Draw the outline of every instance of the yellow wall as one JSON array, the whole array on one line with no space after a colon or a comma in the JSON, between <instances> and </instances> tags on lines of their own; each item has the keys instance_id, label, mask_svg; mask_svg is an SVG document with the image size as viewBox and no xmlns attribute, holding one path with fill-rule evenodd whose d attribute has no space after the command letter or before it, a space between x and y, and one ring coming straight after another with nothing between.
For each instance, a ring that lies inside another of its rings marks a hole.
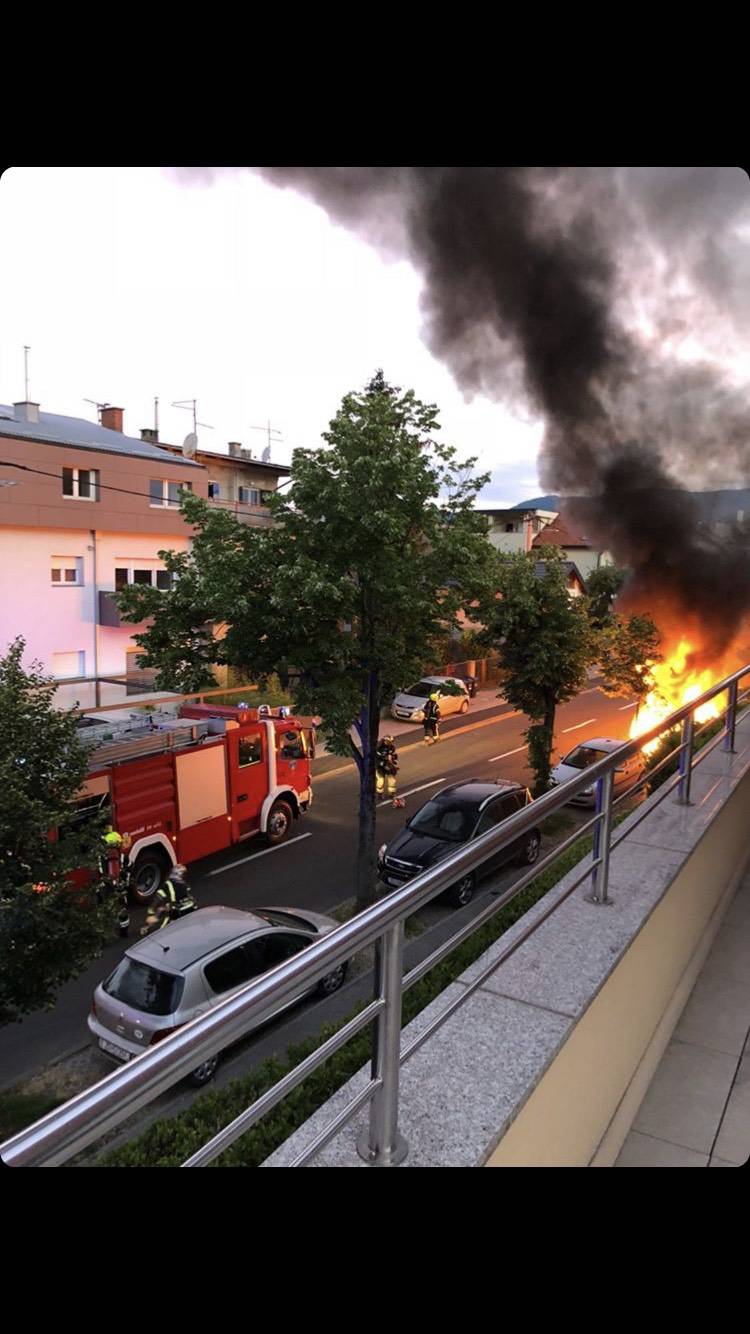
<instances>
[{"instance_id":1,"label":"yellow wall","mask_svg":"<svg viewBox=\"0 0 750 1334\"><path fill-rule=\"evenodd\" d=\"M750 772L745 775L585 1014L488 1160L485 1166L608 1166L614 1162L665 1047L749 858Z\"/></svg>"}]
</instances>

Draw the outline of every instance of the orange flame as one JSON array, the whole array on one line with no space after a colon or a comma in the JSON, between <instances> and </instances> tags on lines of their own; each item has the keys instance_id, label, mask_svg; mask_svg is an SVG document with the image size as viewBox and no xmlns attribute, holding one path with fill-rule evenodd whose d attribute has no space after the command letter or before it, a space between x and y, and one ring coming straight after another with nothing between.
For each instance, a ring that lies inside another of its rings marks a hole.
<instances>
[{"instance_id":1,"label":"orange flame","mask_svg":"<svg viewBox=\"0 0 750 1334\"><path fill-rule=\"evenodd\" d=\"M653 683L653 687L636 713L631 725L629 735L632 740L650 730L675 710L695 699L711 687L718 678L717 673L707 668L698 672L688 664L695 651L691 643L683 637L674 653L662 662L649 667L649 673ZM725 695L719 695L695 711L695 723L700 724L720 716L725 706ZM658 739L644 746L644 753L649 754L656 750L659 743Z\"/></svg>"}]
</instances>

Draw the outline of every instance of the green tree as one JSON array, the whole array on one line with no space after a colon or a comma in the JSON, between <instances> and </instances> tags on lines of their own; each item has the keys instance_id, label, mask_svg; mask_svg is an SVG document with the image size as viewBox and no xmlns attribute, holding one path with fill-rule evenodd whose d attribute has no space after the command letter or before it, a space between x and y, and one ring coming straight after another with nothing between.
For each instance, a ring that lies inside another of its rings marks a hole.
<instances>
[{"instance_id":1,"label":"green tree","mask_svg":"<svg viewBox=\"0 0 750 1334\"><path fill-rule=\"evenodd\" d=\"M589 616L592 623L596 628L603 626L611 616L614 601L621 590L627 578L627 570L613 565L603 564L591 571L586 580L586 589L589 606Z\"/></svg>"},{"instance_id":2,"label":"green tree","mask_svg":"<svg viewBox=\"0 0 750 1334\"><path fill-rule=\"evenodd\" d=\"M101 832L96 823L78 823L72 803L86 776L87 761L71 712L54 709L52 701L58 683L44 675L38 662L23 669L24 639L16 638L0 661L0 1023L13 1022L24 1014L52 1004L61 985L79 974L98 954L113 930L112 908L96 906L94 887L73 889L68 877L76 867L96 871Z\"/></svg>"},{"instance_id":3,"label":"green tree","mask_svg":"<svg viewBox=\"0 0 750 1334\"><path fill-rule=\"evenodd\" d=\"M659 651L660 633L654 622L647 616L634 614L627 619L611 614L596 634L596 659L601 675L602 690L610 696L635 695L639 707L655 683L649 669L663 658Z\"/></svg>"},{"instance_id":4,"label":"green tree","mask_svg":"<svg viewBox=\"0 0 750 1334\"><path fill-rule=\"evenodd\" d=\"M507 700L530 717L531 725L525 733L528 743L529 763L535 775L534 792L539 796L548 789L556 707L574 697L585 684L587 669L594 657L594 636L586 611L585 599L570 597L567 588L567 576L561 552L554 547L542 547L532 554L497 554L495 593L482 607L481 616L488 642L498 654L502 692Z\"/></svg>"},{"instance_id":5,"label":"green tree","mask_svg":"<svg viewBox=\"0 0 750 1334\"><path fill-rule=\"evenodd\" d=\"M274 526L255 530L193 497L183 498L183 513L197 530L190 554L159 553L177 577L172 592L133 587L120 595L120 607L135 620L151 616L154 625L136 636L150 666L158 668L158 686L199 688L208 682L211 661L233 664L261 680L275 670L290 685L298 712L320 715L329 749L355 758L360 781L356 895L360 907L373 900L375 889L375 760L381 708L421 672L432 642L476 597L485 596L494 556L486 538L486 522L472 507L485 476L471 480L467 470L474 460L459 465L454 448L437 442L437 409L388 384L379 371L363 392L346 394L320 449L295 450L289 489L270 497ZM210 643L206 625L221 625L221 637Z\"/></svg>"}]
</instances>

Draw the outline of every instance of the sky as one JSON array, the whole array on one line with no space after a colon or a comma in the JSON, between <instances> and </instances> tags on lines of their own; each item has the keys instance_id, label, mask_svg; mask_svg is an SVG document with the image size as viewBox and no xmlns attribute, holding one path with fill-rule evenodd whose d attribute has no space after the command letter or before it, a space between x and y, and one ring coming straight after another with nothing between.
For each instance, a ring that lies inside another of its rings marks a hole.
<instances>
[{"instance_id":1,"label":"sky","mask_svg":"<svg viewBox=\"0 0 750 1334\"><path fill-rule=\"evenodd\" d=\"M366 242L331 221L319 206L246 171L220 177L212 183L186 182L165 168L12 168L0 178L0 403L24 398L24 345L29 345L29 397L46 411L96 420L96 409L87 399L123 407L126 434L154 425L154 398L158 396L160 439L179 444L193 427L191 413L172 406L173 401L197 398L199 447L225 451L228 440L239 441L259 457L267 442L266 422L282 434L273 438L272 460L289 464L294 446L316 446L346 392L362 388L379 366L394 383L439 406L443 440L457 446L461 458L478 455L477 471L493 474L480 499L489 504L514 503L540 493L535 463L544 424L478 396L469 402L421 340L420 278L408 262L383 260Z\"/></svg>"}]
</instances>

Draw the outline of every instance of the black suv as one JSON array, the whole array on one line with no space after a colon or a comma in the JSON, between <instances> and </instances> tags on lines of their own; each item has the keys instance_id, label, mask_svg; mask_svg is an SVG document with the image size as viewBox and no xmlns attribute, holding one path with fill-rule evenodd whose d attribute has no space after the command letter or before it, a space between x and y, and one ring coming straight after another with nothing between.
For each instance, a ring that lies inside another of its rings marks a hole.
<instances>
[{"instance_id":1,"label":"black suv","mask_svg":"<svg viewBox=\"0 0 750 1334\"><path fill-rule=\"evenodd\" d=\"M482 835L530 803L532 799L528 789L517 783L500 780L495 782L477 779L452 784L432 798L408 821L404 830L378 852L379 877L390 887L399 887L408 880L438 863L458 847ZM531 865L537 860L541 839L540 831L536 827L492 855L475 872L469 873L447 891L444 897L457 908L471 901L477 879L492 873L508 862L516 860L522 865Z\"/></svg>"}]
</instances>

